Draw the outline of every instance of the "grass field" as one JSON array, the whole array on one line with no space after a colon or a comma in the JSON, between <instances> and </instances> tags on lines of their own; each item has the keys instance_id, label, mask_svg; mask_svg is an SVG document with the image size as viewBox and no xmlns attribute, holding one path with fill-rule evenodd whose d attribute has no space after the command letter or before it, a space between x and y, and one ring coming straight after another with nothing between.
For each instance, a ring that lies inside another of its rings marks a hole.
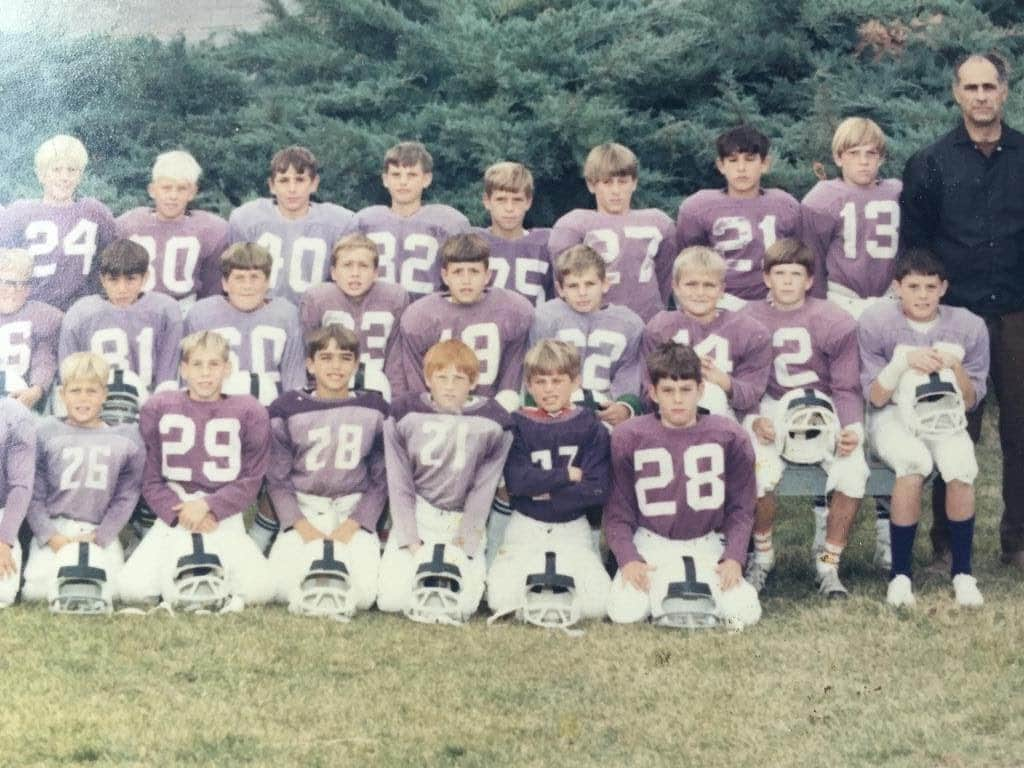
<instances>
[{"instance_id":1,"label":"grass field","mask_svg":"<svg viewBox=\"0 0 1024 768\"><path fill-rule=\"evenodd\" d=\"M21 606L0 613L0 665L4 682L0 721L0 766L181 766L691 766L1024 766L1024 581L997 562L998 459L990 423L982 447L976 573L988 603L979 613L956 610L947 579L923 574L928 542L918 540L918 607L898 614L884 606L884 582L869 565L874 532L870 513L864 515L846 561L853 598L840 606L823 604L814 592L809 559L810 504L785 509L779 535L782 555L760 625L741 633L678 633L651 627L589 626L581 639L507 623L488 628L480 617L464 628L427 627L372 611L347 625L292 617L276 606L223 617L119 616L76 620Z\"/></svg>"}]
</instances>

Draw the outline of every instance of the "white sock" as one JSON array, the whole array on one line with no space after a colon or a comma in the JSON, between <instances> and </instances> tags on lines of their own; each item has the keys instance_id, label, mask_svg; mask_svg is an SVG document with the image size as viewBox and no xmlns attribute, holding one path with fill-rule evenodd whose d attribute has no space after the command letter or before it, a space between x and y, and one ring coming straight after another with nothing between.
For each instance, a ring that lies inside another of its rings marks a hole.
<instances>
[{"instance_id":1,"label":"white sock","mask_svg":"<svg viewBox=\"0 0 1024 768\"><path fill-rule=\"evenodd\" d=\"M828 506L814 506L815 527L813 545L814 552L819 552L823 550L825 546L826 533L828 513Z\"/></svg>"},{"instance_id":2,"label":"white sock","mask_svg":"<svg viewBox=\"0 0 1024 768\"><path fill-rule=\"evenodd\" d=\"M266 517L258 513L255 517L248 531L248 535L252 539L263 554L267 554L279 530L279 522L275 519Z\"/></svg>"}]
</instances>

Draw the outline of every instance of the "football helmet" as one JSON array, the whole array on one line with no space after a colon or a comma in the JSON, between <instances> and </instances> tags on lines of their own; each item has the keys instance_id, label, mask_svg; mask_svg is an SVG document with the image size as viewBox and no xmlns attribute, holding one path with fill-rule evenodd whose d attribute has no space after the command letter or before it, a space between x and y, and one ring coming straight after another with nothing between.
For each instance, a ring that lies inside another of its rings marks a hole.
<instances>
[{"instance_id":1,"label":"football helmet","mask_svg":"<svg viewBox=\"0 0 1024 768\"><path fill-rule=\"evenodd\" d=\"M101 419L109 425L138 422L140 409L147 399L147 392L138 375L132 371L112 367L108 376L108 394L101 411Z\"/></svg>"},{"instance_id":2,"label":"football helmet","mask_svg":"<svg viewBox=\"0 0 1024 768\"><path fill-rule=\"evenodd\" d=\"M567 630L579 621L580 613L579 601L574 578L557 572L555 552L549 551L544 554L545 560L544 571L527 576L520 617L527 623L546 628L553 628Z\"/></svg>"},{"instance_id":3,"label":"football helmet","mask_svg":"<svg viewBox=\"0 0 1024 768\"><path fill-rule=\"evenodd\" d=\"M405 615L409 618L420 623L461 625L468 617L463 614L460 606L463 590L463 576L468 564L468 558L462 550L455 546L437 543L420 547L420 559L416 567L410 603Z\"/></svg>"},{"instance_id":4,"label":"football helmet","mask_svg":"<svg viewBox=\"0 0 1024 768\"><path fill-rule=\"evenodd\" d=\"M582 388L574 391L571 397L571 402L584 408L595 411L599 410L607 406L611 401L607 396L595 390Z\"/></svg>"},{"instance_id":5,"label":"football helmet","mask_svg":"<svg viewBox=\"0 0 1024 768\"><path fill-rule=\"evenodd\" d=\"M775 427L776 437L776 446L785 460L798 464L816 464L834 455L839 425L833 402L828 396L815 389L807 388L787 392L779 401Z\"/></svg>"},{"instance_id":6,"label":"football helmet","mask_svg":"<svg viewBox=\"0 0 1024 768\"><path fill-rule=\"evenodd\" d=\"M910 369L901 376L896 394L896 400L902 422L915 435L925 438L935 438L954 435L967 428L966 409L962 393L952 369L947 368L928 374Z\"/></svg>"},{"instance_id":7,"label":"football helmet","mask_svg":"<svg viewBox=\"0 0 1024 768\"><path fill-rule=\"evenodd\" d=\"M0 397L5 397L13 393L26 389L28 385L22 377L14 371L9 369L0 368Z\"/></svg>"},{"instance_id":8,"label":"football helmet","mask_svg":"<svg viewBox=\"0 0 1024 768\"><path fill-rule=\"evenodd\" d=\"M87 615L108 614L112 613L112 596L105 569L90 564L90 551L94 544L82 541L77 543L77 547L70 544L65 546L61 552L68 551L73 561L59 567L56 580L49 596L49 609L54 613ZM69 556L63 556L60 560L66 560Z\"/></svg>"},{"instance_id":9,"label":"football helmet","mask_svg":"<svg viewBox=\"0 0 1024 768\"><path fill-rule=\"evenodd\" d=\"M708 414L729 416L733 413L728 403L728 397L722 388L712 382L704 381L704 392L698 404L698 413L704 415Z\"/></svg>"},{"instance_id":10,"label":"football helmet","mask_svg":"<svg viewBox=\"0 0 1024 768\"><path fill-rule=\"evenodd\" d=\"M653 624L664 627L687 629L701 629L712 628L718 625L717 609L709 585L697 579L695 559L691 556L685 555L680 558L680 563L653 571L651 575L651 616Z\"/></svg>"},{"instance_id":11,"label":"football helmet","mask_svg":"<svg viewBox=\"0 0 1024 768\"><path fill-rule=\"evenodd\" d=\"M380 368L372 366L368 368L364 362L360 362L350 380L350 390L355 391L372 391L380 393L385 401L390 403L391 397L391 390L390 383Z\"/></svg>"},{"instance_id":12,"label":"football helmet","mask_svg":"<svg viewBox=\"0 0 1024 768\"><path fill-rule=\"evenodd\" d=\"M355 612L356 606L347 565L335 557L335 542L331 539L323 539L322 544L322 557L312 561L308 570L298 588L293 592L288 609L295 614L316 617L328 617L347 622Z\"/></svg>"},{"instance_id":13,"label":"football helmet","mask_svg":"<svg viewBox=\"0 0 1024 768\"><path fill-rule=\"evenodd\" d=\"M248 394L254 397L265 406L269 406L280 394L278 384L268 373L253 373L246 371L236 371L225 380L222 386L222 394L227 395L237 395Z\"/></svg>"},{"instance_id":14,"label":"football helmet","mask_svg":"<svg viewBox=\"0 0 1024 768\"><path fill-rule=\"evenodd\" d=\"M218 612L227 605L231 597L228 591L223 565L219 556L205 551L202 533L192 533L190 537L191 551L178 558L170 579L163 592L163 599L171 608L189 612Z\"/></svg>"}]
</instances>

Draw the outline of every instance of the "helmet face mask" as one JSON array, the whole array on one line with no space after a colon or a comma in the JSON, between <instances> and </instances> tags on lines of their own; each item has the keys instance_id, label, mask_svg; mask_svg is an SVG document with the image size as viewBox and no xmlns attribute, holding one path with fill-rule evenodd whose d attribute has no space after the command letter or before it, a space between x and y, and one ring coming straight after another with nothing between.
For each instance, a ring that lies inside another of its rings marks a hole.
<instances>
[{"instance_id":1,"label":"helmet face mask","mask_svg":"<svg viewBox=\"0 0 1024 768\"><path fill-rule=\"evenodd\" d=\"M140 409L147 399L145 388L138 377L133 371L116 368L111 368L108 378L108 393L101 410L101 419L109 425L138 422Z\"/></svg>"},{"instance_id":2,"label":"helmet face mask","mask_svg":"<svg viewBox=\"0 0 1024 768\"><path fill-rule=\"evenodd\" d=\"M936 372L925 374L914 370L908 371L901 378L896 394L896 399L901 419L906 427L917 436L925 438L935 438L951 436L966 429L967 424L965 403L954 373L949 368Z\"/></svg>"},{"instance_id":3,"label":"helmet face mask","mask_svg":"<svg viewBox=\"0 0 1024 768\"><path fill-rule=\"evenodd\" d=\"M201 533L192 533L191 538L194 551L179 558L177 562L168 593L163 597L173 608L186 612L218 612L226 606L230 598L227 587L224 570L219 555L205 552Z\"/></svg>"},{"instance_id":4,"label":"helmet face mask","mask_svg":"<svg viewBox=\"0 0 1024 768\"><path fill-rule=\"evenodd\" d=\"M106 573L104 569L90 565L89 558L91 544L87 542L78 542L78 546L66 545L67 548L77 552L77 562L59 567L55 585L50 595L49 604L50 611L54 613L85 615L106 615L112 613L112 601Z\"/></svg>"},{"instance_id":5,"label":"helmet face mask","mask_svg":"<svg viewBox=\"0 0 1024 768\"><path fill-rule=\"evenodd\" d=\"M430 559L422 562L417 567L409 606L405 613L408 618L421 623L461 625L466 619L461 610L461 602L463 587L462 563L458 562L462 559L454 554L455 548L442 544L435 544L429 547L423 546L420 551L428 551Z\"/></svg>"},{"instance_id":6,"label":"helmet face mask","mask_svg":"<svg viewBox=\"0 0 1024 768\"><path fill-rule=\"evenodd\" d=\"M834 406L830 398L815 389L803 389L787 392L778 403L779 415L776 427L776 441L783 459L796 464L817 464L834 455L839 426Z\"/></svg>"},{"instance_id":7,"label":"helmet face mask","mask_svg":"<svg viewBox=\"0 0 1024 768\"><path fill-rule=\"evenodd\" d=\"M348 570L345 563L335 558L333 540L325 539L323 543L323 557L312 562L309 569L291 600L289 606L290 611L296 614L313 617L327 617L342 621L348 621L355 612L356 604L352 591Z\"/></svg>"},{"instance_id":8,"label":"helmet face mask","mask_svg":"<svg viewBox=\"0 0 1024 768\"><path fill-rule=\"evenodd\" d=\"M686 555L681 558L681 569L677 566L667 569L672 573L663 577L665 581L660 584L657 589L652 584L652 622L657 626L675 629L709 629L719 625L717 609L709 585L698 580L695 561L693 557Z\"/></svg>"},{"instance_id":9,"label":"helmet face mask","mask_svg":"<svg viewBox=\"0 0 1024 768\"><path fill-rule=\"evenodd\" d=\"M555 552L545 552L545 568L543 572L529 575L526 580L522 607L519 613L520 617L524 622L545 628L567 630L580 620L580 610L575 581L572 577L557 572Z\"/></svg>"}]
</instances>

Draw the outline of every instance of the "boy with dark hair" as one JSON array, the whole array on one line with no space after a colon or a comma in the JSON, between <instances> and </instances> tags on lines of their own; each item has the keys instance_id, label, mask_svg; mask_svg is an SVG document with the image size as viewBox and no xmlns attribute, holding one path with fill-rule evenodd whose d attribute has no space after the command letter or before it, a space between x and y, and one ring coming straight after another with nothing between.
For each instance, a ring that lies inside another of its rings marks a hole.
<instances>
[{"instance_id":1,"label":"boy with dark hair","mask_svg":"<svg viewBox=\"0 0 1024 768\"><path fill-rule=\"evenodd\" d=\"M318 190L320 179L318 161L311 151L302 146L289 146L278 151L271 160L267 184L272 197L254 200L235 209L229 217L229 242L234 243L256 243L267 250L273 261L268 283L268 295L285 298L296 306L305 291L328 280L331 248L353 221L353 212L337 204L313 202L312 197Z\"/></svg>"},{"instance_id":2,"label":"boy with dark hair","mask_svg":"<svg viewBox=\"0 0 1024 768\"><path fill-rule=\"evenodd\" d=\"M758 622L762 610L755 590L741 578L753 520L755 496L754 459L749 437L733 420L715 415L700 415L697 405L702 395L702 363L692 348L669 342L658 347L647 359L651 398L658 411L631 419L611 433L611 493L604 512L604 534L619 566L609 594L608 612L613 622L638 622L649 616L657 622L676 625L688 620L705 625L721 620L734 626L748 626ZM676 615L677 608L670 596L672 582L689 583L691 592L707 595L706 608L690 616Z\"/></svg>"}]
</instances>

